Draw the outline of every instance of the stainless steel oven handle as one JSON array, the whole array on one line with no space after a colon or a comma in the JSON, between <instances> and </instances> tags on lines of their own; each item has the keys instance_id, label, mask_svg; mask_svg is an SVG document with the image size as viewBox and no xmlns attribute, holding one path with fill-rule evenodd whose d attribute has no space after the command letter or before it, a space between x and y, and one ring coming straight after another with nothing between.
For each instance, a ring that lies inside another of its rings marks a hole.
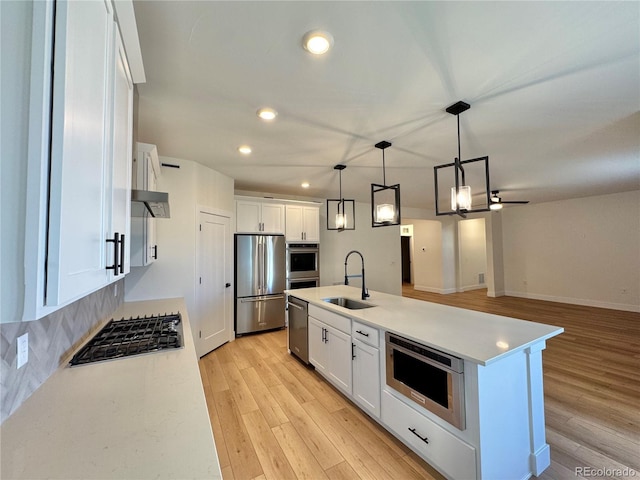
<instances>
[{"instance_id":1,"label":"stainless steel oven handle","mask_svg":"<svg viewBox=\"0 0 640 480\"><path fill-rule=\"evenodd\" d=\"M458 372L455 370L429 358L416 353L403 347L396 344L391 343L387 341L386 346L387 350L397 350L430 365L435 367L457 375L462 374L462 372Z\"/></svg>"},{"instance_id":2,"label":"stainless steel oven handle","mask_svg":"<svg viewBox=\"0 0 640 480\"><path fill-rule=\"evenodd\" d=\"M284 297L283 295L279 295L279 296L258 297L253 298L241 299L241 303L259 302L266 301L281 299L285 298Z\"/></svg>"}]
</instances>

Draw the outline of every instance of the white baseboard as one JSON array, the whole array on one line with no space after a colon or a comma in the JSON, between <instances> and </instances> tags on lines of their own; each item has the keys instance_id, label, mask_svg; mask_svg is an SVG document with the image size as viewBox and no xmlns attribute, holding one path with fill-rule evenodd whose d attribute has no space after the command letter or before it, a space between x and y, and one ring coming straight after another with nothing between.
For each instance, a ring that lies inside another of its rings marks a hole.
<instances>
[{"instance_id":1,"label":"white baseboard","mask_svg":"<svg viewBox=\"0 0 640 480\"><path fill-rule=\"evenodd\" d=\"M484 284L477 284L473 285L463 286L460 291L463 292L481 289L486 289L488 285Z\"/></svg>"},{"instance_id":2,"label":"white baseboard","mask_svg":"<svg viewBox=\"0 0 640 480\"><path fill-rule=\"evenodd\" d=\"M503 295L523 298L541 300L562 303L587 306L640 313L640 305L623 304L593 300L583 299L578 299L570 297L563 297L523 292L509 291L505 291Z\"/></svg>"},{"instance_id":3,"label":"white baseboard","mask_svg":"<svg viewBox=\"0 0 640 480\"><path fill-rule=\"evenodd\" d=\"M416 290L428 292L432 293L445 294L456 293L456 289L443 289L425 286L418 285L414 285L414 289Z\"/></svg>"}]
</instances>

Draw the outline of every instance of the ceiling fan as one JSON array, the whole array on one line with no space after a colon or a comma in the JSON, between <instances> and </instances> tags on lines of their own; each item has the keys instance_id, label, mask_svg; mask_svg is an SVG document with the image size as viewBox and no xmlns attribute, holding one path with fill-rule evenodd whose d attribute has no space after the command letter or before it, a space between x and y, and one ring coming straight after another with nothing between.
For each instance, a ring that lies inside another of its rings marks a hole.
<instances>
[{"instance_id":1,"label":"ceiling fan","mask_svg":"<svg viewBox=\"0 0 640 480\"><path fill-rule=\"evenodd\" d=\"M530 201L503 201L499 195L499 190L492 190L491 192L489 209L494 210L498 210L502 209L504 204L528 204Z\"/></svg>"}]
</instances>

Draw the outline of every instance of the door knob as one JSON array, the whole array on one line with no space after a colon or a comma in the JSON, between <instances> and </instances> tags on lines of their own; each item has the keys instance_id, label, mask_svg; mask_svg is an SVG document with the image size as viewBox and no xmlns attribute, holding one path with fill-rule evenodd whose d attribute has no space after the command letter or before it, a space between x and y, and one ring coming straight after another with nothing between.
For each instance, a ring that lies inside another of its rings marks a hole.
<instances>
[{"instance_id":1,"label":"door knob","mask_svg":"<svg viewBox=\"0 0 640 480\"><path fill-rule=\"evenodd\" d=\"M225 286L225 288L228 288L232 285L230 283L226 283Z\"/></svg>"}]
</instances>

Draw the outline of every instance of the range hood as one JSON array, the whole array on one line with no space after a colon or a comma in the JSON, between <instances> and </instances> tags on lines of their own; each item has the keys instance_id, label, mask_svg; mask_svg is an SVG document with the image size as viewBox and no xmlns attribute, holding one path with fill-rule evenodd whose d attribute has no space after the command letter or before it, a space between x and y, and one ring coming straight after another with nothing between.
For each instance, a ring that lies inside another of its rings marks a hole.
<instances>
[{"instance_id":1,"label":"range hood","mask_svg":"<svg viewBox=\"0 0 640 480\"><path fill-rule=\"evenodd\" d=\"M155 218L170 218L169 197L168 193L142 190L135 190L131 189L131 217L141 217L145 216L145 211Z\"/></svg>"}]
</instances>

